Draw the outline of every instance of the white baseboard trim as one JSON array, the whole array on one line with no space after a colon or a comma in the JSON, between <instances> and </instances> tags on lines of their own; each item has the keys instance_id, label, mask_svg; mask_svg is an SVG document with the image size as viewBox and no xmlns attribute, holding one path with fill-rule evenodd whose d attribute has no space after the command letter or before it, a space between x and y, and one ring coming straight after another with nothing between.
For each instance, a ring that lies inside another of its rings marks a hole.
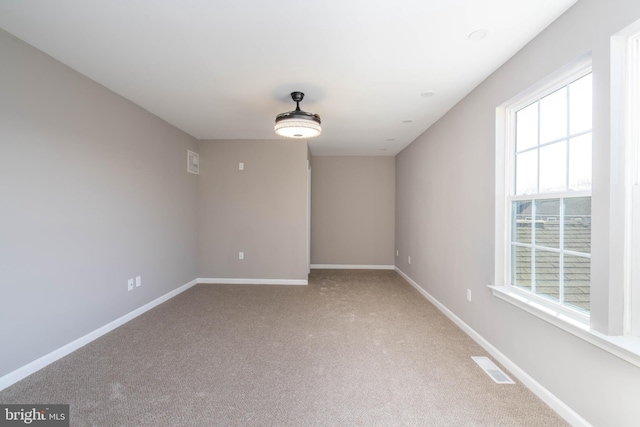
<instances>
[{"instance_id":1,"label":"white baseboard trim","mask_svg":"<svg viewBox=\"0 0 640 427\"><path fill-rule=\"evenodd\" d=\"M193 280L188 283L144 305L117 319L63 346L19 368L1 377L0 378L0 391L34 373L43 368L91 342L144 313L164 302L183 292L198 283L197 280Z\"/></svg>"},{"instance_id":2,"label":"white baseboard trim","mask_svg":"<svg viewBox=\"0 0 640 427\"><path fill-rule=\"evenodd\" d=\"M376 270L394 270L396 266L392 265L354 265L332 264L311 264L311 269L353 269Z\"/></svg>"},{"instance_id":3,"label":"white baseboard trim","mask_svg":"<svg viewBox=\"0 0 640 427\"><path fill-rule=\"evenodd\" d=\"M300 279L302 280L288 279L261 279L239 278L197 278L197 282L201 284L239 284L262 285L308 285L308 280Z\"/></svg>"},{"instance_id":4,"label":"white baseboard trim","mask_svg":"<svg viewBox=\"0 0 640 427\"><path fill-rule=\"evenodd\" d=\"M499 362L521 381L524 385L573 426L578 426L591 427L589 423L571 408L530 376L522 369L508 358L495 347L452 312L445 306L432 296L407 275L395 266L395 270L422 295L433 304L444 314Z\"/></svg>"}]
</instances>

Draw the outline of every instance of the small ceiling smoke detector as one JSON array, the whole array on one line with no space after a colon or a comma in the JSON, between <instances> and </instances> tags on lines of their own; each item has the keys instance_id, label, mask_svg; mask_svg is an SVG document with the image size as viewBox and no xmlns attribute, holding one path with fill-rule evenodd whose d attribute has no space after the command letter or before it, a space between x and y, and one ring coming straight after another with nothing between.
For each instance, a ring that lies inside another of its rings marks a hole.
<instances>
[{"instance_id":1,"label":"small ceiling smoke detector","mask_svg":"<svg viewBox=\"0 0 640 427\"><path fill-rule=\"evenodd\" d=\"M472 41L479 41L487 37L489 33L489 31L484 29L474 31L468 35L468 39Z\"/></svg>"},{"instance_id":2,"label":"small ceiling smoke detector","mask_svg":"<svg viewBox=\"0 0 640 427\"><path fill-rule=\"evenodd\" d=\"M279 114L276 116L274 129L276 134L280 136L297 139L305 139L317 137L321 134L321 120L319 115L306 112L300 109L299 104L304 97L304 93L300 92L292 92L291 96L296 105L296 110Z\"/></svg>"}]
</instances>

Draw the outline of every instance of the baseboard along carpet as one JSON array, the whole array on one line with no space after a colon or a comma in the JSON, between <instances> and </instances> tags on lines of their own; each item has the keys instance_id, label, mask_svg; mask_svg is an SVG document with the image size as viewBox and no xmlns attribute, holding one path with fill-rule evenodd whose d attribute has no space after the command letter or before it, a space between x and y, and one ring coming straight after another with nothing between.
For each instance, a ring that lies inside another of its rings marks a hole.
<instances>
[{"instance_id":1,"label":"baseboard along carpet","mask_svg":"<svg viewBox=\"0 0 640 427\"><path fill-rule=\"evenodd\" d=\"M497 385L470 357L487 355L485 351L424 298L393 270L312 270L308 287L210 284L197 285L30 376L0 392L0 403L70 403L71 426L559 426L568 424L521 384Z\"/></svg>"}]
</instances>

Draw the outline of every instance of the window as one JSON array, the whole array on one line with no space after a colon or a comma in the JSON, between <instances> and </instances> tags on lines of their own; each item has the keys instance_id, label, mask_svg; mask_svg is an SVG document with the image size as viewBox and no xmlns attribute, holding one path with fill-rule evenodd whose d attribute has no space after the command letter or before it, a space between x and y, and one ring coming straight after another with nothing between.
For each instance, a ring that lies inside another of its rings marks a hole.
<instances>
[{"instance_id":1,"label":"window","mask_svg":"<svg viewBox=\"0 0 640 427\"><path fill-rule=\"evenodd\" d=\"M612 37L611 51L612 61L611 67L612 79L611 83L612 111L611 156L612 160L610 174L615 185L611 185L610 196L612 202L609 228L615 244L612 248L620 260L619 264L611 266L609 276L616 279L610 286L623 284L621 296L617 295L617 300L623 302L624 310L612 309L607 314L622 325L615 332L623 336L636 338L637 352L640 360L640 266L637 261L640 256L640 22L639 20Z\"/></svg>"},{"instance_id":2,"label":"window","mask_svg":"<svg viewBox=\"0 0 640 427\"><path fill-rule=\"evenodd\" d=\"M627 213L631 234L627 256L628 275L630 279L625 290L625 317L624 332L629 335L640 336L640 264L636 261L640 256L640 82L640 33L636 32L633 36L629 37L627 45L628 71L627 87L628 107L626 120L627 124L627 153L631 159L628 166L630 171L628 178L628 186L630 190L626 195Z\"/></svg>"},{"instance_id":3,"label":"window","mask_svg":"<svg viewBox=\"0 0 640 427\"><path fill-rule=\"evenodd\" d=\"M586 315L590 307L591 207L592 122L592 87L590 65L586 64L553 85L524 97L506 109L508 134L505 148L510 166L505 200L509 214L508 226L509 246L506 263L508 284L519 291L532 294L543 304L551 304Z\"/></svg>"},{"instance_id":4,"label":"window","mask_svg":"<svg viewBox=\"0 0 640 427\"><path fill-rule=\"evenodd\" d=\"M640 367L640 265L637 261L640 257L640 20L611 37L610 64L600 63L600 73L594 76L597 103L591 103L591 58L586 55L496 109L495 283L489 287L495 296L628 362ZM597 117L600 124L592 141L591 116ZM592 213L598 227L591 235ZM595 187L591 195L592 168ZM607 119L611 129L603 125Z\"/></svg>"}]
</instances>

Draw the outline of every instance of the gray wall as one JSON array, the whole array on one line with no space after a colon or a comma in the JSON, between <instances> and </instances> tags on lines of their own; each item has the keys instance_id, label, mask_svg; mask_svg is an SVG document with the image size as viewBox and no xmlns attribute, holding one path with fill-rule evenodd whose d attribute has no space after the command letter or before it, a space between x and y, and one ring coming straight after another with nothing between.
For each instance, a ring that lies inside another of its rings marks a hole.
<instances>
[{"instance_id":1,"label":"gray wall","mask_svg":"<svg viewBox=\"0 0 640 427\"><path fill-rule=\"evenodd\" d=\"M598 0L581 0L449 112L444 117L397 156L396 244L400 251L397 266L527 373L594 425L636 425L640 419L640 369L494 297L486 286L494 282L494 171L496 107L585 53L592 51L594 88L594 238L606 245L593 253L594 306L592 315L600 316L601 306L609 303L601 291L600 272L607 271L609 261L607 253L609 197L610 81L610 37L640 17L640 2L633 0L604 1ZM473 303L465 302L466 288L472 289ZM407 256L412 256L412 264L407 264Z\"/></svg>"},{"instance_id":2,"label":"gray wall","mask_svg":"<svg viewBox=\"0 0 640 427\"><path fill-rule=\"evenodd\" d=\"M315 156L312 163L311 244L311 264L368 265L394 265L395 218L395 159L391 157L331 157Z\"/></svg>"},{"instance_id":3,"label":"gray wall","mask_svg":"<svg viewBox=\"0 0 640 427\"><path fill-rule=\"evenodd\" d=\"M200 140L199 243L199 278L233 278L307 280L307 146L304 142L292 140ZM238 260L239 251L244 251L245 260ZM239 162L244 162L244 171L239 170Z\"/></svg>"},{"instance_id":4,"label":"gray wall","mask_svg":"<svg viewBox=\"0 0 640 427\"><path fill-rule=\"evenodd\" d=\"M186 173L187 149L197 150L197 141L149 113L28 45L0 31L0 255L0 377L124 315L197 277L197 208L197 176ZM127 292L127 279L142 275L143 286Z\"/></svg>"}]
</instances>

